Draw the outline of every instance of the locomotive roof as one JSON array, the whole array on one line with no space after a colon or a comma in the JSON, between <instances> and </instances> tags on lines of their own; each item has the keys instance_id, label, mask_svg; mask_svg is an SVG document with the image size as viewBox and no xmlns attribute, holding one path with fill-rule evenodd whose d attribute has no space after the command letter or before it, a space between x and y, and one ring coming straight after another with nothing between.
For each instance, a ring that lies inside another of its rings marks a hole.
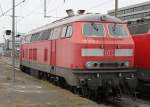
<instances>
[{"instance_id":1,"label":"locomotive roof","mask_svg":"<svg viewBox=\"0 0 150 107\"><path fill-rule=\"evenodd\" d=\"M33 30L30 32L28 33L31 34L36 33L44 30L60 26L61 25L62 25L74 22L81 21L97 21L102 22L102 20L99 20L103 17L105 17L105 21L108 22L114 22L123 23L120 19L113 16L106 15L96 14L85 14L83 15L78 15L71 17L66 17L59 20L57 20L51 23L38 28Z\"/></svg>"}]
</instances>

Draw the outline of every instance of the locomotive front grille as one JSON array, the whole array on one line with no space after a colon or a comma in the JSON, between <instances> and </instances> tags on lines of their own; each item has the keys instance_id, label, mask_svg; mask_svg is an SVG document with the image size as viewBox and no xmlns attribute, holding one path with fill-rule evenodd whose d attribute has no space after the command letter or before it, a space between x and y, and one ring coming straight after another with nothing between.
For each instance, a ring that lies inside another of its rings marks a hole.
<instances>
[{"instance_id":1,"label":"locomotive front grille","mask_svg":"<svg viewBox=\"0 0 150 107\"><path fill-rule=\"evenodd\" d=\"M100 63L100 67L119 67L119 64L117 63Z\"/></svg>"},{"instance_id":2,"label":"locomotive front grille","mask_svg":"<svg viewBox=\"0 0 150 107\"><path fill-rule=\"evenodd\" d=\"M86 64L86 68L91 69L111 69L124 68L128 68L129 66L129 62L127 61L88 61Z\"/></svg>"}]
</instances>

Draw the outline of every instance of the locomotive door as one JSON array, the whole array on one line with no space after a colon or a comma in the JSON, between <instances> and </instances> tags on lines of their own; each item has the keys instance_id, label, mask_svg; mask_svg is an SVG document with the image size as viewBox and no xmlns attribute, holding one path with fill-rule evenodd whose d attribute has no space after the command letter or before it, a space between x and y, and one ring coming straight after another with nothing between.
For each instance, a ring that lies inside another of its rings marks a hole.
<instances>
[{"instance_id":1,"label":"locomotive door","mask_svg":"<svg viewBox=\"0 0 150 107\"><path fill-rule=\"evenodd\" d=\"M56 40L52 40L51 43L51 64L54 69L56 65Z\"/></svg>"}]
</instances>

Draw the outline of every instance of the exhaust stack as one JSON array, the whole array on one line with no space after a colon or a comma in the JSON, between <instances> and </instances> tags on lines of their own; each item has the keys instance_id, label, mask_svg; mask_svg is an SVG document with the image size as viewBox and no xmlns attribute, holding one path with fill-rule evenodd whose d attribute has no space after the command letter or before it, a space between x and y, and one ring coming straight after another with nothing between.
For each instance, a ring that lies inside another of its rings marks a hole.
<instances>
[{"instance_id":1,"label":"exhaust stack","mask_svg":"<svg viewBox=\"0 0 150 107\"><path fill-rule=\"evenodd\" d=\"M74 11L72 9L68 9L67 11L66 9L66 13L67 13L69 17L75 16Z\"/></svg>"},{"instance_id":2,"label":"exhaust stack","mask_svg":"<svg viewBox=\"0 0 150 107\"><path fill-rule=\"evenodd\" d=\"M83 15L85 12L85 10L78 10L78 12L76 12L80 15Z\"/></svg>"}]
</instances>

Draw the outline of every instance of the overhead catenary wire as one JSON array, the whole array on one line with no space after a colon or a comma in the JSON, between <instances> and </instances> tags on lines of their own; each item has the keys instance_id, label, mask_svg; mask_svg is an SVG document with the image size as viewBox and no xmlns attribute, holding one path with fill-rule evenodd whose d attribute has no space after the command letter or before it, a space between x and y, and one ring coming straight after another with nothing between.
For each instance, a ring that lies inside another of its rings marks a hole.
<instances>
[{"instance_id":1,"label":"overhead catenary wire","mask_svg":"<svg viewBox=\"0 0 150 107\"><path fill-rule=\"evenodd\" d=\"M47 7L49 7L50 3L51 5L52 0L49 0Z\"/></svg>"},{"instance_id":2,"label":"overhead catenary wire","mask_svg":"<svg viewBox=\"0 0 150 107\"><path fill-rule=\"evenodd\" d=\"M110 0L106 0L98 4L87 9L87 11L98 7L101 6L108 5L106 4L110 3Z\"/></svg>"},{"instance_id":3,"label":"overhead catenary wire","mask_svg":"<svg viewBox=\"0 0 150 107\"><path fill-rule=\"evenodd\" d=\"M90 10L96 8L101 5L105 5L105 4L111 3L110 0L106 0L98 4L87 9L88 10ZM34 9L34 10L29 13L30 14L23 16L25 17L19 20L20 21L21 21L30 16L34 14L31 14L38 9ZM60 6L59 5L54 8L48 11L47 13L51 13L56 11ZM56 16L50 15L47 17L52 18L63 18L63 16ZM50 4L53 0L50 0L47 7L48 8ZM66 2L67 1L63 2L66 3ZM41 14L43 14L42 12ZM109 3L107 3L107 2L108 2ZM41 7L41 4L40 5Z\"/></svg>"},{"instance_id":4,"label":"overhead catenary wire","mask_svg":"<svg viewBox=\"0 0 150 107\"><path fill-rule=\"evenodd\" d=\"M0 6L0 10L2 13L3 14L4 14L1 3Z\"/></svg>"},{"instance_id":5,"label":"overhead catenary wire","mask_svg":"<svg viewBox=\"0 0 150 107\"><path fill-rule=\"evenodd\" d=\"M10 10L11 12L13 8L11 8L1 14L0 17L1 17L10 12ZM26 1L24 0L15 5L15 7L19 6L20 5Z\"/></svg>"},{"instance_id":6,"label":"overhead catenary wire","mask_svg":"<svg viewBox=\"0 0 150 107\"><path fill-rule=\"evenodd\" d=\"M44 17L47 18L63 18L58 16L57 17L57 12L60 6L60 4L57 5L59 6L55 6L57 7L47 12L47 8L48 8L47 4L47 0L44 0ZM51 13L52 12L56 12L56 15L54 16L47 15L47 13ZM52 1L53 0L49 1L52 2ZM56 2L55 1L55 3L56 3ZM64 1L64 3L65 3L65 2ZM50 6L50 3L49 4Z\"/></svg>"},{"instance_id":7,"label":"overhead catenary wire","mask_svg":"<svg viewBox=\"0 0 150 107\"><path fill-rule=\"evenodd\" d=\"M17 21L19 22L34 14L37 10L40 6L41 8L41 4L40 4L30 12L24 16L20 19ZM58 17L50 15L49 17L52 18L64 18L60 16L61 17ZM49 13L50 12L54 12L54 9L53 9L48 12ZM44 13L40 13L38 14L42 14ZM53 0L51 0L51 1L52 1ZM56 8L55 7L55 9L56 9Z\"/></svg>"},{"instance_id":8,"label":"overhead catenary wire","mask_svg":"<svg viewBox=\"0 0 150 107\"><path fill-rule=\"evenodd\" d=\"M88 10L89 10L100 7L105 5L109 3L111 3L111 1L110 0L106 0L98 4L87 9ZM24 18L21 18L17 21L19 22L23 20L32 15L33 15L34 11L37 11L37 9L33 8L35 9L28 14L24 16L22 17ZM51 13L56 11L56 9L57 9L61 6L59 5L60 6L56 6L56 8L54 8L48 11L47 13ZM63 18L63 16L57 16L49 15L50 18ZM5 12L3 13L6 14L12 10L12 9L13 8L9 9ZM48 4L50 5L53 1L54 0L49 0ZM21 4L21 3L25 1L26 0L23 0L23 1L15 5L17 6ZM66 4L67 1L63 2L65 1L61 0L64 1L62 2ZM2 13L0 17L4 15ZM39 13L42 14L44 13ZM54 7L53 5L52 7ZM40 5L41 7L41 4ZM101 5L102 6L100 6L100 5ZM38 8L39 8L39 7L38 6Z\"/></svg>"},{"instance_id":9,"label":"overhead catenary wire","mask_svg":"<svg viewBox=\"0 0 150 107\"><path fill-rule=\"evenodd\" d=\"M110 0L107 0L101 3L91 7L86 10L91 10L95 8L99 8L100 4L101 6L101 7L109 4L110 2L111 4ZM124 1L125 2L127 0L121 0L118 2L123 2ZM119 3L117 4L122 4L120 3ZM114 9L115 9L115 8L114 7Z\"/></svg>"}]
</instances>

